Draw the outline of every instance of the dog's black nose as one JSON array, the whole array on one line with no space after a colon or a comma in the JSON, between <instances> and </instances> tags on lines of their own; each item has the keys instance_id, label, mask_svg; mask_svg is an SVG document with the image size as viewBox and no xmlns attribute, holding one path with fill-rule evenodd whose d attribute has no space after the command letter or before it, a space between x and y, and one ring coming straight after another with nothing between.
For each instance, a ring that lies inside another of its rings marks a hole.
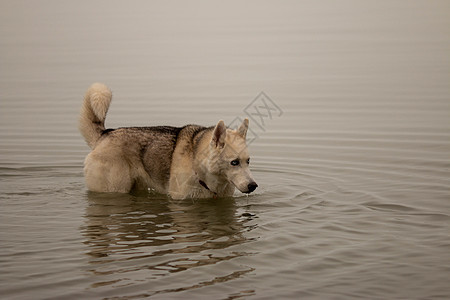
<instances>
[{"instance_id":1,"label":"dog's black nose","mask_svg":"<svg viewBox=\"0 0 450 300\"><path fill-rule=\"evenodd\" d=\"M250 193L254 191L258 186L256 183L257 182L252 182L248 184L248 193Z\"/></svg>"}]
</instances>

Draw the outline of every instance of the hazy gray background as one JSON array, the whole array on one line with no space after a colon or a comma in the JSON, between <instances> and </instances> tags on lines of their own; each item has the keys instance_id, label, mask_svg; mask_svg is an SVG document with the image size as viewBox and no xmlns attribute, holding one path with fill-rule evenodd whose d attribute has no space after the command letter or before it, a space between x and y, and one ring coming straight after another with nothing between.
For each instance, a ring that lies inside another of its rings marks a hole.
<instances>
[{"instance_id":1,"label":"hazy gray background","mask_svg":"<svg viewBox=\"0 0 450 300\"><path fill-rule=\"evenodd\" d=\"M208 298L213 299L252 298L330 298L343 299L448 298L450 269L450 98L450 1L226 1L50 1L0 1L0 293L9 299L114 298ZM230 199L176 202L159 195L102 195L86 193L82 172L83 159L89 151L77 130L77 117L85 90L96 80L111 86L114 96L107 122L107 127L198 124L213 125L221 118L229 123L236 117L245 118L244 110L262 90L283 110L283 114L266 120L263 130L251 120L250 126L258 137L251 145L253 171L259 187L253 196Z\"/></svg>"}]
</instances>

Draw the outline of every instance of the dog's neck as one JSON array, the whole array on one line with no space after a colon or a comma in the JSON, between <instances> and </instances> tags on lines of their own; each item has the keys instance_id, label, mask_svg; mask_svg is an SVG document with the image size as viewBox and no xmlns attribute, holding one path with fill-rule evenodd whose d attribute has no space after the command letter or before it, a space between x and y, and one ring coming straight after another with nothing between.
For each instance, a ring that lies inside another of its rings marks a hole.
<instances>
[{"instance_id":1,"label":"dog's neck","mask_svg":"<svg viewBox=\"0 0 450 300\"><path fill-rule=\"evenodd\" d=\"M205 173L204 168L201 167L203 162L202 160L196 160L198 161L194 161L193 168L196 176L198 180L198 182L202 187L215 195L217 195L217 193L210 188L206 182L206 178L207 176ZM212 186L210 182L211 187L214 188L216 187L214 186Z\"/></svg>"},{"instance_id":2,"label":"dog's neck","mask_svg":"<svg viewBox=\"0 0 450 300\"><path fill-rule=\"evenodd\" d=\"M234 190L234 185L228 182L223 182L219 181L215 182L206 183L206 181L201 179L197 173L198 181L199 185L205 190L213 194L213 198L215 198L223 196L230 196L233 194Z\"/></svg>"},{"instance_id":3,"label":"dog's neck","mask_svg":"<svg viewBox=\"0 0 450 300\"><path fill-rule=\"evenodd\" d=\"M198 173L200 173L201 172L197 171L195 172L198 179L198 182L202 187L215 195L217 195L217 193L215 191L211 190L211 189L208 185L205 180L201 179L204 177Z\"/></svg>"},{"instance_id":4,"label":"dog's neck","mask_svg":"<svg viewBox=\"0 0 450 300\"><path fill-rule=\"evenodd\" d=\"M205 176L202 176L201 172L196 172L197 180L197 181L202 188L203 189L213 194L213 197L224 196L222 195L227 195L229 194L228 190L230 189L230 185L228 182L224 182L218 178L213 178ZM233 190L234 192L234 187Z\"/></svg>"}]
</instances>

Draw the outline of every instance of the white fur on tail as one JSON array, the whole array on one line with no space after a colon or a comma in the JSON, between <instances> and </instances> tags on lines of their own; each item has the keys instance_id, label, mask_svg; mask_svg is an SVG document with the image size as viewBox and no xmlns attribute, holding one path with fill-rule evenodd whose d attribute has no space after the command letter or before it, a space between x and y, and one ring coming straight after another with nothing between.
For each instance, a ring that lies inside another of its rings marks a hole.
<instances>
[{"instance_id":1,"label":"white fur on tail","mask_svg":"<svg viewBox=\"0 0 450 300\"><path fill-rule=\"evenodd\" d=\"M111 102L112 96L112 92L106 85L99 83L93 83L86 93L80 114L79 123L79 129L85 140L90 147L93 148L100 137L105 128L104 124L107 112Z\"/></svg>"}]
</instances>

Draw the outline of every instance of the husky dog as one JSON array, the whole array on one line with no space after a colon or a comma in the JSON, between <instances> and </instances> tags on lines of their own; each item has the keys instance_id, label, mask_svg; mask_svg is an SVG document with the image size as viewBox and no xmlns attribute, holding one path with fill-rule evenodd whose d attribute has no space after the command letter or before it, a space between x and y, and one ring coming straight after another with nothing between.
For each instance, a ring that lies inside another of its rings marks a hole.
<instances>
[{"instance_id":1,"label":"husky dog","mask_svg":"<svg viewBox=\"0 0 450 300\"><path fill-rule=\"evenodd\" d=\"M228 129L221 119L214 127L206 127L195 125L187 125L183 127L160 126L150 127L131 127L112 129L105 129L104 123L112 97L110 89L103 84L95 83L87 90L81 110L79 122L79 130L92 150L87 156L84 163L84 171L87 188L92 191L101 192L115 192L126 193L138 189L152 189L159 193L167 194L174 199L218 197L232 196L236 188L243 193L252 193L258 187L249 170L250 159L246 143L246 136L249 121L246 118L237 130Z\"/></svg>"}]
</instances>

